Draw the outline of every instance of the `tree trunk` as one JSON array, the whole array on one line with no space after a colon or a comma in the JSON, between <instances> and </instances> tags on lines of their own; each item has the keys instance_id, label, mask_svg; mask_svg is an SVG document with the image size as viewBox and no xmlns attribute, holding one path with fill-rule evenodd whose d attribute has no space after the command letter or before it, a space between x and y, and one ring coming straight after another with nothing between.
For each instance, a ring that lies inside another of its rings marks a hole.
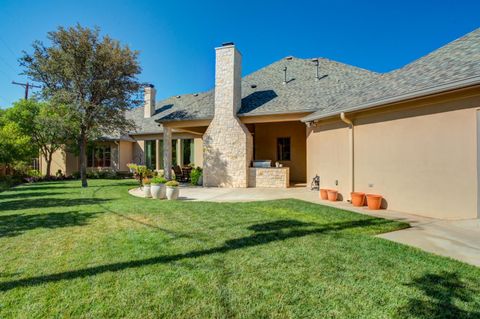
<instances>
[{"instance_id":1,"label":"tree trunk","mask_svg":"<svg viewBox=\"0 0 480 319\"><path fill-rule=\"evenodd\" d=\"M86 165L87 167L86 158L86 154L87 140L84 132L82 131L80 138L79 144L80 148L80 155L79 153L80 159L80 175L81 179L82 187L88 187L88 185L86 173Z\"/></svg>"},{"instance_id":2,"label":"tree trunk","mask_svg":"<svg viewBox=\"0 0 480 319\"><path fill-rule=\"evenodd\" d=\"M46 164L46 176L48 179L51 175L51 164L52 160L53 152L49 152L48 157L47 155L45 156Z\"/></svg>"}]
</instances>

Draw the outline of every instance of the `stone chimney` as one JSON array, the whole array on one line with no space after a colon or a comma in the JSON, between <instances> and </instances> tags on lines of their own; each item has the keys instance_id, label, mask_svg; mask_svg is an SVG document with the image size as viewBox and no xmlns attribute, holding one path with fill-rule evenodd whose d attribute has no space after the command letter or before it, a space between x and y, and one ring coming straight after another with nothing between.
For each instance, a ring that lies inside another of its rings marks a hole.
<instances>
[{"instance_id":1,"label":"stone chimney","mask_svg":"<svg viewBox=\"0 0 480 319\"><path fill-rule=\"evenodd\" d=\"M203 137L204 147L204 174L203 180L205 186L224 187L248 187L248 172L253 153L253 137L242 122L238 119L237 114L241 106L241 55L233 43L226 43L216 49L215 95L214 110L214 117Z\"/></svg>"},{"instance_id":2,"label":"stone chimney","mask_svg":"<svg viewBox=\"0 0 480 319\"><path fill-rule=\"evenodd\" d=\"M156 91L154 87L154 85L150 84L144 88L144 118L149 118L154 115L155 111L155 107L156 99L155 100L156 95Z\"/></svg>"}]
</instances>

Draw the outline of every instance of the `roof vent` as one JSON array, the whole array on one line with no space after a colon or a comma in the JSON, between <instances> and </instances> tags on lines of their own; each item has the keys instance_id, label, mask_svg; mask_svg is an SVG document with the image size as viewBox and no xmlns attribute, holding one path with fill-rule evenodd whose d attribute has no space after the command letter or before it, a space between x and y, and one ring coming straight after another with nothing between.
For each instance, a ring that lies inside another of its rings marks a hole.
<instances>
[{"instance_id":1,"label":"roof vent","mask_svg":"<svg viewBox=\"0 0 480 319\"><path fill-rule=\"evenodd\" d=\"M196 97L197 95L198 97L198 93L197 93L192 94Z\"/></svg>"},{"instance_id":2,"label":"roof vent","mask_svg":"<svg viewBox=\"0 0 480 319\"><path fill-rule=\"evenodd\" d=\"M178 95L175 97L179 98L182 96Z\"/></svg>"},{"instance_id":3,"label":"roof vent","mask_svg":"<svg viewBox=\"0 0 480 319\"><path fill-rule=\"evenodd\" d=\"M287 67L285 66L283 70L284 74L284 79L283 84L287 84Z\"/></svg>"},{"instance_id":4,"label":"roof vent","mask_svg":"<svg viewBox=\"0 0 480 319\"><path fill-rule=\"evenodd\" d=\"M320 62L318 58L314 58L313 57L312 62L314 62L316 66L316 80L320 80L319 70Z\"/></svg>"},{"instance_id":5,"label":"roof vent","mask_svg":"<svg viewBox=\"0 0 480 319\"><path fill-rule=\"evenodd\" d=\"M288 56L284 59L288 60L292 60L293 58L293 56Z\"/></svg>"},{"instance_id":6,"label":"roof vent","mask_svg":"<svg viewBox=\"0 0 480 319\"><path fill-rule=\"evenodd\" d=\"M222 43L222 46L229 46L234 45L234 42L226 42Z\"/></svg>"},{"instance_id":7,"label":"roof vent","mask_svg":"<svg viewBox=\"0 0 480 319\"><path fill-rule=\"evenodd\" d=\"M254 84L253 83L250 87L254 89L255 88L258 86Z\"/></svg>"}]
</instances>

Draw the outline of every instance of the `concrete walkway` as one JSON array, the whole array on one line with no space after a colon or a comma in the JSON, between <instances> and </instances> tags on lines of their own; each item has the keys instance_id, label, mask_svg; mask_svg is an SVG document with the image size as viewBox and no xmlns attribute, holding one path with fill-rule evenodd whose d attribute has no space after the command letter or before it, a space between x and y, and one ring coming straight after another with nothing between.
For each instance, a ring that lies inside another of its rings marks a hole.
<instances>
[{"instance_id":1,"label":"concrete walkway","mask_svg":"<svg viewBox=\"0 0 480 319\"><path fill-rule=\"evenodd\" d=\"M206 188L190 186L182 186L180 192L180 199L198 201L233 202L267 200L293 198L335 207L359 213L382 218L407 222L411 225L411 228L379 235L379 237L419 248L436 254L453 258L480 267L480 219L453 221L435 219L387 210L371 211L365 208L357 208L346 202L330 202L319 199L318 192L311 191L303 187L285 189L261 188L230 189L226 188ZM131 195L143 197L143 193L138 190L130 190Z\"/></svg>"}]
</instances>

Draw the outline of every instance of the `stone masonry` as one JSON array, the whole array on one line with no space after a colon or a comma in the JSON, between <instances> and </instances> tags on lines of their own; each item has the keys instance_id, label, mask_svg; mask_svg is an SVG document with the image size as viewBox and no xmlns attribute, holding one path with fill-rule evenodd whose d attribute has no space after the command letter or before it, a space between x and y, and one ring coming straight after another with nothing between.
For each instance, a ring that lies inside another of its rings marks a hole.
<instances>
[{"instance_id":1,"label":"stone masonry","mask_svg":"<svg viewBox=\"0 0 480 319\"><path fill-rule=\"evenodd\" d=\"M280 188L289 188L289 167L277 168L255 168L251 167L249 170L250 174L249 179L249 187L257 187Z\"/></svg>"},{"instance_id":2,"label":"stone masonry","mask_svg":"<svg viewBox=\"0 0 480 319\"><path fill-rule=\"evenodd\" d=\"M204 149L204 173L203 178L204 186L211 187L248 187L249 169L253 154L253 138L249 131L236 115L241 105L241 55L232 44L216 48L215 98L215 112L214 117L203 137Z\"/></svg>"}]
</instances>

